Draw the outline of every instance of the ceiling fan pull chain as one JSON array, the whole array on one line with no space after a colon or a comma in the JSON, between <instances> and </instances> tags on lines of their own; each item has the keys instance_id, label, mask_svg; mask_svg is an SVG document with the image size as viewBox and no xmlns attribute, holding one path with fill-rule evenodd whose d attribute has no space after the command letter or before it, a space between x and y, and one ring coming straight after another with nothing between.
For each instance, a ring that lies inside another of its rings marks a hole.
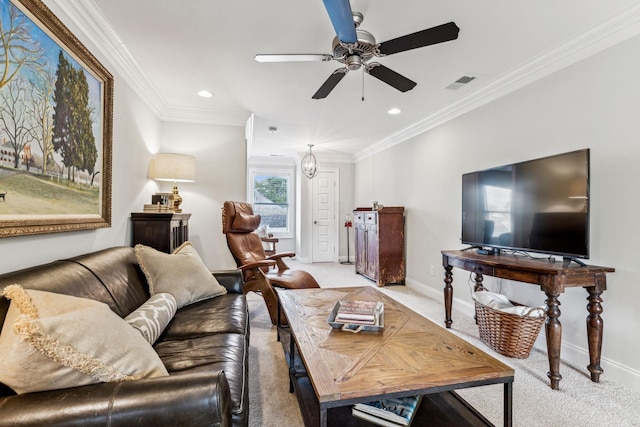
<instances>
[{"instance_id":1,"label":"ceiling fan pull chain","mask_svg":"<svg viewBox=\"0 0 640 427\"><path fill-rule=\"evenodd\" d=\"M364 70L365 68L363 66L361 75L362 77L362 83L361 81L362 93L361 100L363 103L365 98L364 95Z\"/></svg>"}]
</instances>

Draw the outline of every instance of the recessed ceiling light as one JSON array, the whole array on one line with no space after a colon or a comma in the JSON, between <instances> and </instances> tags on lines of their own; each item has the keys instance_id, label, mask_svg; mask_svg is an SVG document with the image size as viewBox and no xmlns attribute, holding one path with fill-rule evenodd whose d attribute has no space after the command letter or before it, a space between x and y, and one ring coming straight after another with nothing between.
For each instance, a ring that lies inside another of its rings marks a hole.
<instances>
[{"instance_id":1,"label":"recessed ceiling light","mask_svg":"<svg viewBox=\"0 0 640 427\"><path fill-rule=\"evenodd\" d=\"M207 98L213 97L213 93L210 91L206 90L202 90L197 93L200 97Z\"/></svg>"},{"instance_id":2,"label":"recessed ceiling light","mask_svg":"<svg viewBox=\"0 0 640 427\"><path fill-rule=\"evenodd\" d=\"M395 108L395 107L388 110L388 114L392 115L396 115L401 113L401 110L399 108Z\"/></svg>"}]
</instances>

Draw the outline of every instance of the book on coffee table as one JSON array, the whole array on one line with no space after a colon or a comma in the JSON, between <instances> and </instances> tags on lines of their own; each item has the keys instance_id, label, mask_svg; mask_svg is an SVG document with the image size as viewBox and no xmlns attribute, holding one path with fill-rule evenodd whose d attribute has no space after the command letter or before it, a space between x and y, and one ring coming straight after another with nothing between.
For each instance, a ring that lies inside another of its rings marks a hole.
<instances>
[{"instance_id":1,"label":"book on coffee table","mask_svg":"<svg viewBox=\"0 0 640 427\"><path fill-rule=\"evenodd\" d=\"M393 398L364 403L355 404L352 410L352 415L382 426L409 426L413 419L422 399L422 395L418 395L401 398Z\"/></svg>"},{"instance_id":2,"label":"book on coffee table","mask_svg":"<svg viewBox=\"0 0 640 427\"><path fill-rule=\"evenodd\" d=\"M339 307L334 321L345 323L354 323L369 324L373 325L376 321L376 317L380 312L382 308L382 303L374 301L362 301L351 300L347 301L339 301Z\"/></svg>"}]
</instances>

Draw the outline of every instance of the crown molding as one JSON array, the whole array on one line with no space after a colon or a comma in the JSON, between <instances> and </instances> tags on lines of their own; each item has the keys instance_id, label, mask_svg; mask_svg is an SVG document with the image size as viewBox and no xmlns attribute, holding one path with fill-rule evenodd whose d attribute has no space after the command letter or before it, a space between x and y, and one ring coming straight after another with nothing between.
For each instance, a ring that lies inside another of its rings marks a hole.
<instances>
[{"instance_id":1,"label":"crown molding","mask_svg":"<svg viewBox=\"0 0 640 427\"><path fill-rule=\"evenodd\" d=\"M70 19L105 58L114 66L116 70L138 95L149 108L163 121L186 122L204 124L240 126L244 126L251 113L247 111L212 109L186 108L169 105L130 53L93 0L52 0Z\"/></svg>"},{"instance_id":2,"label":"crown molding","mask_svg":"<svg viewBox=\"0 0 640 427\"><path fill-rule=\"evenodd\" d=\"M445 123L468 112L507 95L530 84L628 39L640 33L640 4L635 4L623 10L597 25L525 62L454 103L426 117L364 149L354 155L355 161L359 161L396 145Z\"/></svg>"},{"instance_id":3,"label":"crown molding","mask_svg":"<svg viewBox=\"0 0 640 427\"><path fill-rule=\"evenodd\" d=\"M634 4L588 30L523 63L454 103L386 137L367 148L349 157L349 161L358 161L394 146L517 90L632 37L640 34L640 4ZM93 0L52 0L69 18L106 59L110 61L122 77L161 120L170 121L222 125L244 126L251 112L245 111L185 108L169 105L128 51Z\"/></svg>"},{"instance_id":4,"label":"crown molding","mask_svg":"<svg viewBox=\"0 0 640 427\"><path fill-rule=\"evenodd\" d=\"M160 119L164 121L183 122L190 123L216 125L239 126L244 127L252 113L248 111L213 109L195 108L191 108L175 106L166 106L159 115Z\"/></svg>"},{"instance_id":5,"label":"crown molding","mask_svg":"<svg viewBox=\"0 0 640 427\"><path fill-rule=\"evenodd\" d=\"M113 64L117 71L156 115L160 116L167 103L134 59L110 25L101 11L92 0L81 1L73 0L52 0L69 18L104 57Z\"/></svg>"}]
</instances>

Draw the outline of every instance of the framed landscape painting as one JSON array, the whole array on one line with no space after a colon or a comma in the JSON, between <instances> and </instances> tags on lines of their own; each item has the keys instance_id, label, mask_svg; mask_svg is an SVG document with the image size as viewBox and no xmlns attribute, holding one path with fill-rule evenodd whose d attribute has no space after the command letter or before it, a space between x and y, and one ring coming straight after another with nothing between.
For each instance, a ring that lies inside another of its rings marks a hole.
<instances>
[{"instance_id":1,"label":"framed landscape painting","mask_svg":"<svg viewBox=\"0 0 640 427\"><path fill-rule=\"evenodd\" d=\"M100 63L40 0L0 0L0 127L0 237L4 237L110 227L111 223L111 200L113 77Z\"/></svg>"}]
</instances>

